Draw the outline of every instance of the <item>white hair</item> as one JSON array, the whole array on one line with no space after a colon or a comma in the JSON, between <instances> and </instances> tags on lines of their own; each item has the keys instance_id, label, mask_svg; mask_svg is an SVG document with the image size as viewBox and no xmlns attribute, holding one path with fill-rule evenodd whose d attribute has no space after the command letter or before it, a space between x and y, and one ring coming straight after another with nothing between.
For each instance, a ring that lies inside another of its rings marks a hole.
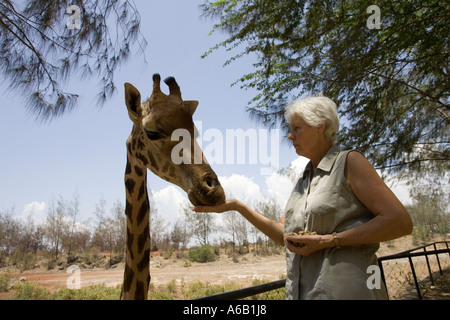
<instances>
[{"instance_id":1,"label":"white hair","mask_svg":"<svg viewBox=\"0 0 450 320\"><path fill-rule=\"evenodd\" d=\"M322 96L312 96L302 99L297 99L293 101L286 106L285 119L289 122L294 115L296 115L303 119L309 126L318 127L324 123L326 124L325 137L334 144L336 139L336 134L339 129L339 117L338 117L336 104L329 98Z\"/></svg>"}]
</instances>

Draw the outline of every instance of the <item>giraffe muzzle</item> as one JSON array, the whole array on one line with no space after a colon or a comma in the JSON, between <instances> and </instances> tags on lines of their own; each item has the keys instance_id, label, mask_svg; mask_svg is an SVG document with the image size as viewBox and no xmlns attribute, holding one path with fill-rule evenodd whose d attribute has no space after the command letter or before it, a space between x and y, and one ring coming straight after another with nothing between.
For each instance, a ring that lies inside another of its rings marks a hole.
<instances>
[{"instance_id":1,"label":"giraffe muzzle","mask_svg":"<svg viewBox=\"0 0 450 320\"><path fill-rule=\"evenodd\" d=\"M225 200L225 194L223 189L215 173L211 172L203 175L193 186L188 192L188 197L190 201L193 205L217 205L223 203Z\"/></svg>"}]
</instances>

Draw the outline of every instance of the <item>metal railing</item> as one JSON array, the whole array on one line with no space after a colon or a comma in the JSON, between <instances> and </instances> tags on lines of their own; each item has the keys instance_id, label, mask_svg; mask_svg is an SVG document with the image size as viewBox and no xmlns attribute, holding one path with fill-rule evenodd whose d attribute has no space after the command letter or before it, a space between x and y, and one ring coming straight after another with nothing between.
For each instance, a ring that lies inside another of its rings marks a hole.
<instances>
[{"instance_id":1,"label":"metal railing","mask_svg":"<svg viewBox=\"0 0 450 320\"><path fill-rule=\"evenodd\" d=\"M418 299L423 299L422 291L427 288L431 288L435 286L435 276L438 275L442 276L444 270L450 267L450 256L449 241L439 241L410 249L399 253L378 258L378 263L380 268L383 281L385 282L390 299L403 299L408 296L412 298L411 286L414 286ZM409 272L404 271L409 264ZM429 250L430 246L433 250Z\"/></svg>"},{"instance_id":2,"label":"metal railing","mask_svg":"<svg viewBox=\"0 0 450 320\"><path fill-rule=\"evenodd\" d=\"M285 287L286 279L281 280L275 281L259 285L241 289L236 290L217 294L200 298L196 300L234 300L243 299L248 297L253 296L270 291Z\"/></svg>"},{"instance_id":3,"label":"metal railing","mask_svg":"<svg viewBox=\"0 0 450 320\"><path fill-rule=\"evenodd\" d=\"M383 280L389 294L398 282L402 290L396 290L394 294L390 294L388 298L398 299L405 295L407 288L413 282L419 299L423 298L421 291L424 282L430 281L432 286L435 286L433 272L433 266L437 265L441 276L446 268L450 267L450 256L449 241L440 241L413 248L399 253L378 258L378 262ZM217 294L200 298L196 300L234 300L247 298L259 294L283 288L287 279L280 280L259 285L232 291ZM389 262L401 259L408 259L410 269L410 273L403 271L405 263L394 263L392 266ZM418 266L420 258L424 258L428 272L422 272L423 266ZM398 272L393 272L393 266L397 266L402 271ZM431 257L435 257L436 263L432 264ZM437 248L437 246L444 244L446 248ZM433 250L427 250L429 246L433 246ZM448 253L442 258L438 255ZM415 252L419 250L424 250L420 252ZM392 277L385 277L388 275Z\"/></svg>"}]
</instances>

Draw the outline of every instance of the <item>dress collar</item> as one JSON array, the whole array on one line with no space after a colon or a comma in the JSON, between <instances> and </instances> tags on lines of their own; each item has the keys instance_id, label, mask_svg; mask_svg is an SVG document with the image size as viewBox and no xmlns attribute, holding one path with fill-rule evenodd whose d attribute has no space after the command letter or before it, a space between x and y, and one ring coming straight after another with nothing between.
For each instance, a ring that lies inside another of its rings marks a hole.
<instances>
[{"instance_id":1,"label":"dress collar","mask_svg":"<svg viewBox=\"0 0 450 320\"><path fill-rule=\"evenodd\" d=\"M340 151L340 148L334 145L329 149L327 153L324 157L320 162L317 168L323 171L329 172L332 168Z\"/></svg>"},{"instance_id":2,"label":"dress collar","mask_svg":"<svg viewBox=\"0 0 450 320\"><path fill-rule=\"evenodd\" d=\"M322 159L319 164L317 168L325 172L330 172L336 160L338 155L341 150L338 146L333 145ZM310 176L310 172L312 169L312 163L310 160L309 162L305 168L304 172L303 177L308 177Z\"/></svg>"}]
</instances>

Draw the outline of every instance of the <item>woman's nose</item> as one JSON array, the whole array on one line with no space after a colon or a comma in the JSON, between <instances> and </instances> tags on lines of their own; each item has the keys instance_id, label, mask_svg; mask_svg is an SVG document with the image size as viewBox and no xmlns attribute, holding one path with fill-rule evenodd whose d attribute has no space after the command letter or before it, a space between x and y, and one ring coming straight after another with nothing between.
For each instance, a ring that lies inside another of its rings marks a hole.
<instances>
[{"instance_id":1,"label":"woman's nose","mask_svg":"<svg viewBox=\"0 0 450 320\"><path fill-rule=\"evenodd\" d=\"M288 135L288 139L293 141L294 139L294 137L291 130Z\"/></svg>"}]
</instances>

